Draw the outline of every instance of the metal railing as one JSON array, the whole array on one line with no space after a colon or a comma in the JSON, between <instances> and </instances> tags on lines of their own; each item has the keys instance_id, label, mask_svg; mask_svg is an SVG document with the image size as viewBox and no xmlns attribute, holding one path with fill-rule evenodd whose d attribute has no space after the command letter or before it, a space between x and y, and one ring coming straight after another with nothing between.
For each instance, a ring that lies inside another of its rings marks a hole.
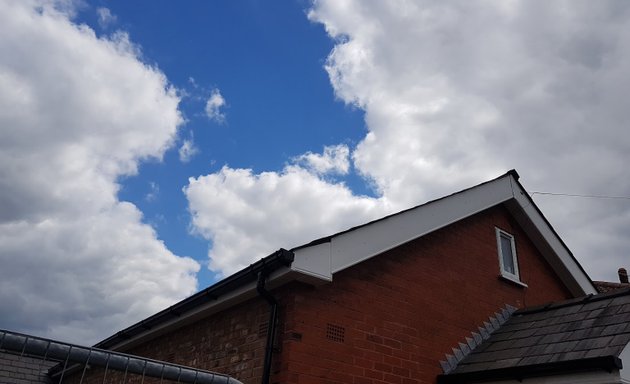
<instances>
[{"instance_id":1,"label":"metal railing","mask_svg":"<svg viewBox=\"0 0 630 384\"><path fill-rule=\"evenodd\" d=\"M87 367L100 367L105 370L103 382L109 370L124 372L125 377L129 374L142 375L141 383L145 377L176 381L180 383L197 384L243 384L239 381L229 376L222 374L128 354L68 343L4 330L0 330L0 349L25 356L36 357L46 361L56 361L63 365L57 374L59 384L63 381L70 364L80 364L83 368L79 383L83 382Z\"/></svg>"}]
</instances>

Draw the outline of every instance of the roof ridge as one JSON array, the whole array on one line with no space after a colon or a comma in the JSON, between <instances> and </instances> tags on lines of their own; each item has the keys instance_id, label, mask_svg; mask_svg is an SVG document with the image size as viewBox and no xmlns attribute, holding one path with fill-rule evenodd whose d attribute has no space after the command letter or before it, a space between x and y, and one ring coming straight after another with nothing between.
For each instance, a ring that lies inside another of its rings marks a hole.
<instances>
[{"instance_id":1,"label":"roof ridge","mask_svg":"<svg viewBox=\"0 0 630 384\"><path fill-rule=\"evenodd\" d=\"M625 289L614 290L614 291L596 294L591 294L580 297L557 302L551 302L537 306L520 309L515 312L514 315L521 315L537 313L571 306L576 305L581 305L587 303L595 302L616 297L628 295L630 294L630 288L623 288Z\"/></svg>"},{"instance_id":2,"label":"roof ridge","mask_svg":"<svg viewBox=\"0 0 630 384\"><path fill-rule=\"evenodd\" d=\"M517 311L517 308L507 304L499 312L495 312L494 316L490 316L487 321L484 321L483 327L478 327L478 332L471 332L471 337L465 337L465 343L461 342L458 343L458 347L452 348L453 354L445 354L445 360L441 360L440 364L444 373L447 374L455 369L460 362L476 348L489 338L492 333L500 328L510 317L513 313Z\"/></svg>"},{"instance_id":3,"label":"roof ridge","mask_svg":"<svg viewBox=\"0 0 630 384\"><path fill-rule=\"evenodd\" d=\"M424 206L429 205L438 201L443 200L455 195L461 194L467 191L498 180L506 177L511 176L518 182L520 177L518 173L515 169L511 169L503 174L490 180L488 180L441 197L435 198L408 208L377 218L368 222L351 227L333 234L321 237L304 244L291 248L290 251L295 251L303 248L328 242L335 237L346 233L354 231L360 228L365 227L374 223L386 220L392 217L397 216Z\"/></svg>"}]
</instances>

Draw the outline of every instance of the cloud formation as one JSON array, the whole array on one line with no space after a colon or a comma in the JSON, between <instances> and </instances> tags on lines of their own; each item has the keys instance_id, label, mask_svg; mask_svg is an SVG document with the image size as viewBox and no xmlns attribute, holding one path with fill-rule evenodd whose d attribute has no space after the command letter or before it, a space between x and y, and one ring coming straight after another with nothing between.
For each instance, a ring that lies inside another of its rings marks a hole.
<instances>
[{"instance_id":1,"label":"cloud formation","mask_svg":"<svg viewBox=\"0 0 630 384\"><path fill-rule=\"evenodd\" d=\"M109 9L105 7L100 7L96 9L96 11L98 18L98 23L101 28L107 28L118 21L116 15L112 14L110 10L111 9Z\"/></svg>"},{"instance_id":2,"label":"cloud formation","mask_svg":"<svg viewBox=\"0 0 630 384\"><path fill-rule=\"evenodd\" d=\"M205 110L206 115L209 119L222 124L225 120L225 114L221 109L225 106L226 102L218 89L213 89L211 94L206 103Z\"/></svg>"},{"instance_id":3,"label":"cloud formation","mask_svg":"<svg viewBox=\"0 0 630 384\"><path fill-rule=\"evenodd\" d=\"M329 146L324 147L324 151L323 154L308 152L299 156L294 159L295 161L311 171L320 175L331 174L337 174L344 175L349 172L350 164L349 158L350 150L347 145L339 144L341 145Z\"/></svg>"},{"instance_id":4,"label":"cloud formation","mask_svg":"<svg viewBox=\"0 0 630 384\"><path fill-rule=\"evenodd\" d=\"M142 63L127 36L121 32L110 38L98 38L89 27L71 22L72 9L67 2L62 9L47 1L0 1L0 262L0 307L7 309L0 312L3 327L85 344L89 344L186 296L196 289L195 274L199 266L193 259L178 257L169 251L150 226L142 223L142 214L134 205L117 200L118 177L136 174L139 162L149 158L160 159L166 149L173 145L182 119L178 110L179 97L159 70Z\"/></svg>"},{"instance_id":5,"label":"cloud formation","mask_svg":"<svg viewBox=\"0 0 630 384\"><path fill-rule=\"evenodd\" d=\"M253 173L249 170L225 168L217 173L192 179L187 191L195 227L212 241L211 268L231 272L233 264L244 265L272 249L333 232L381 213L402 209L497 176L514 167L523 175L523 184L532 190L601 195L630 195L627 167L630 139L625 123L630 120L624 97L630 85L630 39L630 4L619 2L564 1L407 2L316 1L307 16L314 22L321 23L336 44L324 65L338 99L364 110L368 133L350 153L354 169L373 185L381 198L373 199L353 195L345 186L319 178L318 165L331 156L307 154L297 157L303 161L280 172ZM630 225L630 206L624 201L533 196L579 260L594 278L614 279L617 268L628 261L624 257L630 245L626 230ZM267 220L287 218L292 222L280 231ZM291 188L279 187L286 181L299 196L289 194ZM344 211L345 205L354 207L351 215ZM306 191L296 185L309 185Z\"/></svg>"},{"instance_id":6,"label":"cloud formation","mask_svg":"<svg viewBox=\"0 0 630 384\"><path fill-rule=\"evenodd\" d=\"M195 230L214 244L210 252L210 269L224 275L237 271L258 258L265 256L282 247L289 248L342 228L356 224L384 214L386 205L378 199L354 196L344 184L334 184L324 181L314 174L298 166L289 165L281 172L265 172L257 175L248 169L233 169L225 166L217 173L190 179L185 191L189 203Z\"/></svg>"},{"instance_id":7,"label":"cloud formation","mask_svg":"<svg viewBox=\"0 0 630 384\"><path fill-rule=\"evenodd\" d=\"M184 139L178 151L180 162L186 163L190 161L195 155L199 153L198 147L194 143L194 139L192 133L189 139Z\"/></svg>"}]
</instances>

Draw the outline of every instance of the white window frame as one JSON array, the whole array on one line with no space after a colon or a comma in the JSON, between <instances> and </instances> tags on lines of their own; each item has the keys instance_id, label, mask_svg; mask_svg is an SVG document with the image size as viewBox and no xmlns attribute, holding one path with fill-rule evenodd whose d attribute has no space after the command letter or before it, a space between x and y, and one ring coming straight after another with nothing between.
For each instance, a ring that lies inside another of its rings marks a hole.
<instances>
[{"instance_id":1,"label":"white window frame","mask_svg":"<svg viewBox=\"0 0 630 384\"><path fill-rule=\"evenodd\" d=\"M497 246L498 256L500 268L500 272L501 276L509 280L522 284L520 277L518 261L517 253L516 252L515 239L513 235L505 231L495 227L496 233ZM512 260L514 267L514 273L507 271L504 265L503 258L503 252L501 239L502 237L506 238L510 240L511 248Z\"/></svg>"}]
</instances>

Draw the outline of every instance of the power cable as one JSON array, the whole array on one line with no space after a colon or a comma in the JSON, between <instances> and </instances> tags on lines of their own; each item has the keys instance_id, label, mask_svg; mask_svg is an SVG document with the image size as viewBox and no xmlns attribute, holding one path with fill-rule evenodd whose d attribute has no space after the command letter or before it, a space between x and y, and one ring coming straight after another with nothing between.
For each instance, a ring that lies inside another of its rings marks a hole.
<instances>
[{"instance_id":1,"label":"power cable","mask_svg":"<svg viewBox=\"0 0 630 384\"><path fill-rule=\"evenodd\" d=\"M617 199L630 200L630 196L618 196L596 195L574 194L546 192L533 191L529 193L532 196L536 194L541 195L561 196L568 197L592 198L601 199Z\"/></svg>"}]
</instances>

